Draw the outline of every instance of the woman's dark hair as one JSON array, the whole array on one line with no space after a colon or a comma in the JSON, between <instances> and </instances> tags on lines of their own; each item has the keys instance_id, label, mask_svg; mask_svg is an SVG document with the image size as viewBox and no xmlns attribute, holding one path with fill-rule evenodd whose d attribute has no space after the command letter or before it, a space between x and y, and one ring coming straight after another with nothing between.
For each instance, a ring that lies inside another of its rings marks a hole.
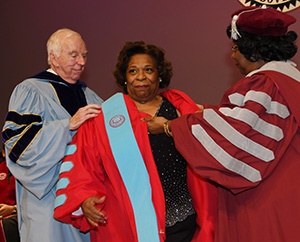
<instances>
[{"instance_id":1,"label":"woman's dark hair","mask_svg":"<svg viewBox=\"0 0 300 242\"><path fill-rule=\"evenodd\" d=\"M123 89L124 93L128 94L127 89L125 82L127 81L126 77L126 73L128 66L131 57L137 54L146 54L152 57L155 61L159 76L163 80L159 84L159 88L167 87L170 83L171 78L173 74L172 71L172 66L171 62L165 59L165 51L161 48L154 45L148 44L142 41L137 41L135 42L126 42L119 54L118 61L115 69L113 73L117 83L119 87Z\"/></svg>"},{"instance_id":2,"label":"woman's dark hair","mask_svg":"<svg viewBox=\"0 0 300 242\"><path fill-rule=\"evenodd\" d=\"M237 40L233 40L238 47L239 51L244 55L246 59L252 62L255 62L261 59L266 62L275 61L285 61L292 58L297 52L297 47L294 43L298 36L294 31L289 31L286 35L280 36L266 36L248 33L238 28L238 32L242 35ZM229 38L231 38L231 26L228 26L226 31Z\"/></svg>"}]
</instances>

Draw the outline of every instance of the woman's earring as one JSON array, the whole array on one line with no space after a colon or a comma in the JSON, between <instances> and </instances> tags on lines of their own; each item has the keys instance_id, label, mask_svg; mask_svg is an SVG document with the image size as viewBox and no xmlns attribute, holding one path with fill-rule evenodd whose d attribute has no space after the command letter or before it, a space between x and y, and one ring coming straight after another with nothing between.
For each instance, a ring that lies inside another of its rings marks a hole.
<instances>
[{"instance_id":1,"label":"woman's earring","mask_svg":"<svg viewBox=\"0 0 300 242\"><path fill-rule=\"evenodd\" d=\"M250 56L250 61L253 62L257 62L258 61L258 57L256 56Z\"/></svg>"},{"instance_id":2,"label":"woman's earring","mask_svg":"<svg viewBox=\"0 0 300 242\"><path fill-rule=\"evenodd\" d=\"M159 81L161 84L162 80L161 77L159 77Z\"/></svg>"},{"instance_id":3,"label":"woman's earring","mask_svg":"<svg viewBox=\"0 0 300 242\"><path fill-rule=\"evenodd\" d=\"M127 84L126 80L124 83L125 87Z\"/></svg>"}]
</instances>

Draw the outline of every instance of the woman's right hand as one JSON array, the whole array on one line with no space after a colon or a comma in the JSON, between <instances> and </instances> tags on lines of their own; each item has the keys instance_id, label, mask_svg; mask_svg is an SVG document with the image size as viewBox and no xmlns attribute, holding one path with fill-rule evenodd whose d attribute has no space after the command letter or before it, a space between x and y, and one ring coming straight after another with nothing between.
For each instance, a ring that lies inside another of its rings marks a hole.
<instances>
[{"instance_id":1,"label":"woman's right hand","mask_svg":"<svg viewBox=\"0 0 300 242\"><path fill-rule=\"evenodd\" d=\"M87 199L83 202L81 206L82 210L85 215L87 219L90 224L97 227L100 224L105 225L107 222L107 218L105 212L105 211L101 210L103 209L99 210L96 205L103 203L105 203L104 202L106 198L105 196L101 197L91 197Z\"/></svg>"}]
</instances>

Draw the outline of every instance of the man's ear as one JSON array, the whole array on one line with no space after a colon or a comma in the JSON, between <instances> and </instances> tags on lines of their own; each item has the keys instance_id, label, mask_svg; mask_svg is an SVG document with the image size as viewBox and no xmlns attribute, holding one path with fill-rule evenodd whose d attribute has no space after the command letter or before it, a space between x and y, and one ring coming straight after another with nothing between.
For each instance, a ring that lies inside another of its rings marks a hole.
<instances>
[{"instance_id":1,"label":"man's ear","mask_svg":"<svg viewBox=\"0 0 300 242\"><path fill-rule=\"evenodd\" d=\"M49 57L50 57L50 61L53 66L58 67L59 65L57 60L57 56L52 52L50 52Z\"/></svg>"}]
</instances>

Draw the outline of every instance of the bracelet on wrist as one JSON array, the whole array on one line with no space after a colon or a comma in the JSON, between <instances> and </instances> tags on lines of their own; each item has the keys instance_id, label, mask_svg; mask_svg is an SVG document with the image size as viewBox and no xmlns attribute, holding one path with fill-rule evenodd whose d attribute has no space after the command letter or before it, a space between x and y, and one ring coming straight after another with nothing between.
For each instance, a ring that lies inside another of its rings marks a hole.
<instances>
[{"instance_id":1,"label":"bracelet on wrist","mask_svg":"<svg viewBox=\"0 0 300 242\"><path fill-rule=\"evenodd\" d=\"M170 129L170 125L171 121L169 120L165 122L164 125L164 130L165 134L169 137L173 137L172 133Z\"/></svg>"}]
</instances>

